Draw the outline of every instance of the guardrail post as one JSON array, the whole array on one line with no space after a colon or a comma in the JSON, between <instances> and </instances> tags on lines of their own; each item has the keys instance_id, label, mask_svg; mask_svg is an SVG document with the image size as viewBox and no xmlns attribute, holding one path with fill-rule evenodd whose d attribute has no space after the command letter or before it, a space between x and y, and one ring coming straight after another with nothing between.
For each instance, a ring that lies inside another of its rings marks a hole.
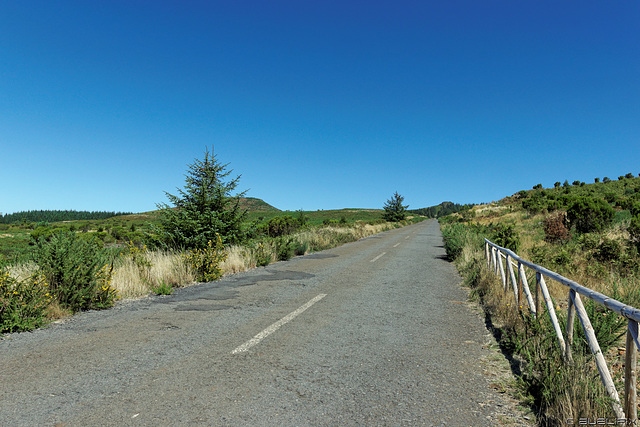
<instances>
[{"instance_id":1,"label":"guardrail post","mask_svg":"<svg viewBox=\"0 0 640 427\"><path fill-rule=\"evenodd\" d=\"M574 330L575 316L576 313L575 306L573 301L576 293L575 290L571 289L569 295L569 303L567 317L567 330L566 328L567 337L565 347L565 358L568 362L573 363L572 352L572 347Z\"/></svg>"},{"instance_id":2,"label":"guardrail post","mask_svg":"<svg viewBox=\"0 0 640 427\"><path fill-rule=\"evenodd\" d=\"M494 274L498 274L498 266L496 258L497 256L497 249L494 247L492 247L492 264L494 272Z\"/></svg>"},{"instance_id":3,"label":"guardrail post","mask_svg":"<svg viewBox=\"0 0 640 427\"><path fill-rule=\"evenodd\" d=\"M504 266L502 260L502 253L498 250L497 256L499 267L502 282L503 286L503 291L506 292L507 286L506 278L505 273Z\"/></svg>"},{"instance_id":4,"label":"guardrail post","mask_svg":"<svg viewBox=\"0 0 640 427\"><path fill-rule=\"evenodd\" d=\"M490 247L488 242L485 241L485 255L487 262L487 267L490 268L490 262L489 247Z\"/></svg>"},{"instance_id":5,"label":"guardrail post","mask_svg":"<svg viewBox=\"0 0 640 427\"><path fill-rule=\"evenodd\" d=\"M518 269L519 275L525 295L526 296L530 311L533 314L534 318L537 316L537 309L529 288L528 281L526 277L526 273L524 269L524 264L523 266L519 261L518 265Z\"/></svg>"},{"instance_id":6,"label":"guardrail post","mask_svg":"<svg viewBox=\"0 0 640 427\"><path fill-rule=\"evenodd\" d=\"M638 340L638 322L629 319L626 339L625 362L625 404L624 411L628 422L634 422L638 420L637 407L637 358L636 343Z\"/></svg>"},{"instance_id":7,"label":"guardrail post","mask_svg":"<svg viewBox=\"0 0 640 427\"><path fill-rule=\"evenodd\" d=\"M606 363L605 359L595 335L595 333L589 318L580 297L579 293L574 293L573 298L574 305L579 318L582 324L585 335L591 351L594 356L599 373L603 384L611 399L613 400L612 407L618 419L626 418L621 406L619 397Z\"/></svg>"},{"instance_id":8,"label":"guardrail post","mask_svg":"<svg viewBox=\"0 0 640 427\"><path fill-rule=\"evenodd\" d=\"M506 259L508 274L509 272L509 277L514 293L516 308L518 307L520 302L518 284L515 278L515 275L513 269L511 256L508 253Z\"/></svg>"},{"instance_id":9,"label":"guardrail post","mask_svg":"<svg viewBox=\"0 0 640 427\"><path fill-rule=\"evenodd\" d=\"M540 283L539 278L542 277L540 273L536 272L536 277L537 285L535 288L535 302L536 312L539 313L541 308L539 293L540 293Z\"/></svg>"},{"instance_id":10,"label":"guardrail post","mask_svg":"<svg viewBox=\"0 0 640 427\"><path fill-rule=\"evenodd\" d=\"M548 311L555 331L557 336L561 351L564 353L566 348L566 346L560 326L556 315L554 306L548 291L543 275L536 271L536 275L539 286L543 294Z\"/></svg>"}]
</instances>

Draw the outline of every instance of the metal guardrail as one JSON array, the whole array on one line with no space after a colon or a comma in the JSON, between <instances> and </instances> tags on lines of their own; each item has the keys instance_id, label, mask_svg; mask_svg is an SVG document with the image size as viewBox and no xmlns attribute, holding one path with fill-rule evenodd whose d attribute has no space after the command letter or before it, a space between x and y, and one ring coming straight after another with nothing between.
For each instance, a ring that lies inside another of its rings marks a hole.
<instances>
[{"instance_id":1,"label":"metal guardrail","mask_svg":"<svg viewBox=\"0 0 640 427\"><path fill-rule=\"evenodd\" d=\"M634 423L638 421L637 408L637 356L640 345L638 334L638 327L640 320L640 310L585 287L550 270L521 258L511 250L499 246L485 239L485 253L488 267L501 276L504 291L506 292L511 284L518 307L520 303L520 291L524 293L532 316L537 316L538 311L539 292L541 292L555 331L559 345L566 363L573 362L571 349L576 313L581 323L591 351L594 356L602 382L613 402L612 407L617 419ZM581 299L581 295L602 305L628 320L626 339L625 364L625 400L623 408L617 391L596 337L590 320ZM561 328L545 280L545 276L569 288L566 341ZM536 272L535 300L531 293L525 271L525 266ZM518 272L518 281L514 272L514 266ZM507 267L505 272L503 258L505 258Z\"/></svg>"}]
</instances>

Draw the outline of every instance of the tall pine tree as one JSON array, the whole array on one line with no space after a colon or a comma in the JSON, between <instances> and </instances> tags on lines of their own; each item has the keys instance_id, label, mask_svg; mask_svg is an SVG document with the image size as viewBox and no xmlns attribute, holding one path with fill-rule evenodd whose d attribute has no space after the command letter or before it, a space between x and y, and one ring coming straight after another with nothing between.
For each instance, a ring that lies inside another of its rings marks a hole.
<instances>
[{"instance_id":1,"label":"tall pine tree","mask_svg":"<svg viewBox=\"0 0 640 427\"><path fill-rule=\"evenodd\" d=\"M206 149L202 160L197 159L189 167L186 177L184 189L178 189L178 196L164 192L172 205L164 203L156 205L160 210L160 224L154 230L163 246L181 249L204 248L210 240L215 242L217 233L224 244L238 243L243 237L243 225L248 211L240 207L240 199L245 195L246 191L232 195L238 185L240 176L226 180L233 171L227 169L228 164L219 163L215 155Z\"/></svg>"}]
</instances>

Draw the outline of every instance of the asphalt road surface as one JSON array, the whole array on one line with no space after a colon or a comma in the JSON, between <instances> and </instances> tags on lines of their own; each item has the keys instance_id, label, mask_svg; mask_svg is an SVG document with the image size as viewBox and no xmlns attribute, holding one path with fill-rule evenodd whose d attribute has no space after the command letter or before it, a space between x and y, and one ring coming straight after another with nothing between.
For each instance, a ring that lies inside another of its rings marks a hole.
<instances>
[{"instance_id":1,"label":"asphalt road surface","mask_svg":"<svg viewBox=\"0 0 640 427\"><path fill-rule=\"evenodd\" d=\"M341 247L224 278L217 282L177 290L173 295L123 303L110 310L82 313L61 323L31 333L13 334L0 340L0 426L199 425L306 426L345 425L433 425L472 426L527 422L513 410L513 402L498 390L505 361L488 345L491 339L481 315L467 304L467 295L453 265L445 260L438 222L428 221L370 237Z\"/></svg>"}]
</instances>

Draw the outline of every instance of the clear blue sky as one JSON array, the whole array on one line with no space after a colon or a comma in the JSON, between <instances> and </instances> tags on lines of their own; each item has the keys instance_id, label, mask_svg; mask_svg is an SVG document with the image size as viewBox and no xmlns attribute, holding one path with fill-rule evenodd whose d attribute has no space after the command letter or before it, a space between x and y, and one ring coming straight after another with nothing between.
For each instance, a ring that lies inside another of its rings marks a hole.
<instances>
[{"instance_id":1,"label":"clear blue sky","mask_svg":"<svg viewBox=\"0 0 640 427\"><path fill-rule=\"evenodd\" d=\"M490 202L540 183L549 188L554 183L640 173L640 2L633 0L591 1L502 0L338 1L148 1L23 0L0 2L0 213L40 209L108 210L140 212L151 210L184 183L186 168L209 147L241 177L239 188L281 209L379 208L397 190L412 208L428 207L446 200L462 203Z\"/></svg>"}]
</instances>

